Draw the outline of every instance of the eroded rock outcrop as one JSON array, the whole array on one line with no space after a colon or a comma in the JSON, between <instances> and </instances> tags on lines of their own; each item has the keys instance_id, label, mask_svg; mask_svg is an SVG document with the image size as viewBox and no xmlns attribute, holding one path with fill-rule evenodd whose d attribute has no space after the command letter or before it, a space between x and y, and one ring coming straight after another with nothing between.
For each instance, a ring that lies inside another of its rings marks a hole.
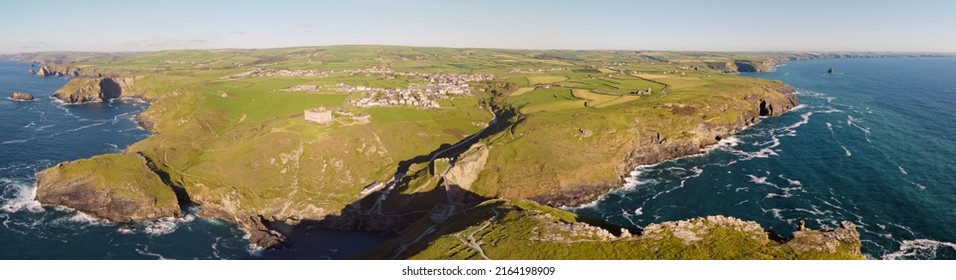
<instances>
[{"instance_id":1,"label":"eroded rock outcrop","mask_svg":"<svg viewBox=\"0 0 956 280\"><path fill-rule=\"evenodd\" d=\"M30 101L34 100L34 98L31 94L27 93L14 91L10 96L10 99L17 101Z\"/></svg>"},{"instance_id":2,"label":"eroded rock outcrop","mask_svg":"<svg viewBox=\"0 0 956 280\"><path fill-rule=\"evenodd\" d=\"M470 190L472 185L478 177L479 173L484 167L488 157L488 148L484 143L479 143L474 145L459 158L455 163L455 165L450 168L445 176L445 180L450 184L457 185L466 190Z\"/></svg>"},{"instance_id":3,"label":"eroded rock outcrop","mask_svg":"<svg viewBox=\"0 0 956 280\"><path fill-rule=\"evenodd\" d=\"M135 78L74 78L52 96L66 103L100 102L122 97L135 97L130 94L130 89L135 81Z\"/></svg>"}]
</instances>

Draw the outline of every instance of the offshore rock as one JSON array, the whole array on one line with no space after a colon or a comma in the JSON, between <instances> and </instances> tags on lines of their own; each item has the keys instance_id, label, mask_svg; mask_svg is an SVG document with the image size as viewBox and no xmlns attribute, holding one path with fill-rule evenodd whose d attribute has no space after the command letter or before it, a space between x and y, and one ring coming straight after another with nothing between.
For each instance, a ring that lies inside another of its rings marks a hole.
<instances>
[{"instance_id":1,"label":"offshore rock","mask_svg":"<svg viewBox=\"0 0 956 280\"><path fill-rule=\"evenodd\" d=\"M30 101L34 100L34 98L31 94L27 93L14 91L10 96L11 99L17 101Z\"/></svg>"}]
</instances>

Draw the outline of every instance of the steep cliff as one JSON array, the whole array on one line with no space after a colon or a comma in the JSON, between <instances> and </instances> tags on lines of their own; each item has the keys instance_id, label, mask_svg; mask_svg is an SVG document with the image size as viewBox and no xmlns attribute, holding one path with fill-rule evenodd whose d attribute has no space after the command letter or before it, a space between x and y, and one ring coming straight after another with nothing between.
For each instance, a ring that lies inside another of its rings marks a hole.
<instances>
[{"instance_id":1,"label":"steep cliff","mask_svg":"<svg viewBox=\"0 0 956 280\"><path fill-rule=\"evenodd\" d=\"M100 102L122 97L138 97L136 94L129 91L136 79L127 77L128 78L75 78L69 81L65 86L54 93L53 97L58 99L66 103Z\"/></svg>"}]
</instances>

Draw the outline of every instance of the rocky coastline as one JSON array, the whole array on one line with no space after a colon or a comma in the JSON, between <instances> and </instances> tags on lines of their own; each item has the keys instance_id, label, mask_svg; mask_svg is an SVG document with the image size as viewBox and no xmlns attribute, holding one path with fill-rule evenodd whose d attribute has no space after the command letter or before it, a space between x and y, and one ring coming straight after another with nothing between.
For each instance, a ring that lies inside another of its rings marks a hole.
<instances>
[{"instance_id":1,"label":"rocky coastline","mask_svg":"<svg viewBox=\"0 0 956 280\"><path fill-rule=\"evenodd\" d=\"M722 139L727 138L750 126L760 122L761 117L773 117L782 115L800 104L793 95L797 91L787 85L773 90L786 98L774 100L761 99L753 94L746 99L753 105L751 110L745 112L739 117L737 122L724 125L716 125L701 123L698 127L696 137L689 139L665 139L658 135L641 137L630 146L626 161L617 171L617 179L596 184L581 184L564 191L529 198L538 203L554 207L575 207L595 201L609 192L619 188L634 169L643 165L652 165L688 156L700 154L706 152L708 147L715 145Z\"/></svg>"}]
</instances>

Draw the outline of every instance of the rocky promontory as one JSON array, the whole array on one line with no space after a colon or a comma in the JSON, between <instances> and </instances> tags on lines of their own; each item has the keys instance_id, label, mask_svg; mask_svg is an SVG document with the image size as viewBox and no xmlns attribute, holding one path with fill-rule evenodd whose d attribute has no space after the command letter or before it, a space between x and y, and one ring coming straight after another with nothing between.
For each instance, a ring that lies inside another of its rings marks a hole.
<instances>
[{"instance_id":1,"label":"rocky promontory","mask_svg":"<svg viewBox=\"0 0 956 280\"><path fill-rule=\"evenodd\" d=\"M54 93L53 97L58 99L66 103L100 102L125 96L129 96L130 89L135 81L135 78L74 78L67 83L64 87Z\"/></svg>"},{"instance_id":2,"label":"rocky promontory","mask_svg":"<svg viewBox=\"0 0 956 280\"><path fill-rule=\"evenodd\" d=\"M465 211L427 230L408 230L391 242L363 256L372 259L560 259L809 259L865 259L860 250L861 240L854 224L845 221L837 228L824 230L800 229L789 239L777 238L757 223L720 215L651 224L641 229L623 227L603 222L595 222L566 211L543 206L527 201L492 200Z\"/></svg>"},{"instance_id":3,"label":"rocky promontory","mask_svg":"<svg viewBox=\"0 0 956 280\"><path fill-rule=\"evenodd\" d=\"M31 94L22 92L15 91L10 95L10 99L17 101L32 101L34 98Z\"/></svg>"},{"instance_id":4,"label":"rocky promontory","mask_svg":"<svg viewBox=\"0 0 956 280\"><path fill-rule=\"evenodd\" d=\"M36 173L37 191L37 201L47 205L60 205L69 207L96 217L116 222L121 222L168 217L177 217L182 215L175 193L169 186L165 185L159 176L148 169L144 160L136 155L122 154L106 154L83 160L62 163Z\"/></svg>"}]
</instances>

